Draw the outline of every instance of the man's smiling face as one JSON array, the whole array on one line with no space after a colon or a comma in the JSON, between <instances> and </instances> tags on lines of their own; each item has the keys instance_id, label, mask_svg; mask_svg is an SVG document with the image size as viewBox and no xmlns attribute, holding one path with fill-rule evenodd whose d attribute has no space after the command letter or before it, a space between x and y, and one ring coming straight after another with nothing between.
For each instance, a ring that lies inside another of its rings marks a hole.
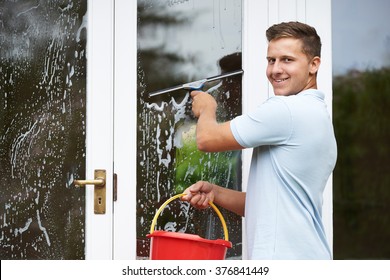
<instances>
[{"instance_id":1,"label":"man's smiling face","mask_svg":"<svg viewBox=\"0 0 390 280\"><path fill-rule=\"evenodd\" d=\"M312 88L317 88L316 79L316 73L320 64L320 58L316 57L309 59L307 55L303 51L301 40L293 38L280 38L269 41L267 56L268 63L266 73L269 80L273 87L275 95L279 95L286 96L296 94L304 90Z\"/></svg>"}]
</instances>

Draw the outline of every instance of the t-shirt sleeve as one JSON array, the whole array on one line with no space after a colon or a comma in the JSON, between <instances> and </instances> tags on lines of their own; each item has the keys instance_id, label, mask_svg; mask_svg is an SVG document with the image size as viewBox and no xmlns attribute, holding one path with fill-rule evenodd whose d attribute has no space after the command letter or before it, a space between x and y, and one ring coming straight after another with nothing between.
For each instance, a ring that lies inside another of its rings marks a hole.
<instances>
[{"instance_id":1,"label":"t-shirt sleeve","mask_svg":"<svg viewBox=\"0 0 390 280\"><path fill-rule=\"evenodd\" d=\"M243 147L248 148L266 145L278 145L286 143L290 137L292 132L292 118L291 113L286 103L279 97L272 97L258 107L253 112L239 116L233 119L230 124L233 135L238 143Z\"/></svg>"}]
</instances>

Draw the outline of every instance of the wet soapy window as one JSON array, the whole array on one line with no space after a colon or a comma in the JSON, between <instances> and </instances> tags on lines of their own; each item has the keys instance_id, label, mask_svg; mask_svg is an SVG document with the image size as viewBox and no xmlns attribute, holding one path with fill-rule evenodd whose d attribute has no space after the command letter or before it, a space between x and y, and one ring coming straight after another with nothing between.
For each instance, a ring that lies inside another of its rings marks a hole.
<instances>
[{"instance_id":1,"label":"wet soapy window","mask_svg":"<svg viewBox=\"0 0 390 280\"><path fill-rule=\"evenodd\" d=\"M0 259L84 259L84 222L85 218L84 203L84 190L71 187L74 177L85 177L85 123L86 81L86 19L87 1L20 1L2 0L0 4L0 179Z\"/></svg>"},{"instance_id":2,"label":"wet soapy window","mask_svg":"<svg viewBox=\"0 0 390 280\"><path fill-rule=\"evenodd\" d=\"M218 153L204 153L197 150L195 139L196 120L192 114L189 91L182 89L172 91L150 97L149 93L158 92L164 89L241 69L242 0L138 0L138 72L137 113L138 117L137 130L138 145L137 158L137 258L149 258L149 241L147 237L154 215L161 204L174 195L182 192L187 187L199 180L205 180L232 189L241 190L241 152L237 151ZM168 204L158 219L156 229L170 231L192 233L208 239L224 238L221 222L212 209L200 211L181 201L174 201ZM215 97L218 103L217 117L219 121L230 120L241 113L241 75L237 74L229 77L205 83L203 88ZM220 208L226 221L233 248L228 250L227 258L241 258L242 233L241 228L241 217Z\"/></svg>"}]
</instances>

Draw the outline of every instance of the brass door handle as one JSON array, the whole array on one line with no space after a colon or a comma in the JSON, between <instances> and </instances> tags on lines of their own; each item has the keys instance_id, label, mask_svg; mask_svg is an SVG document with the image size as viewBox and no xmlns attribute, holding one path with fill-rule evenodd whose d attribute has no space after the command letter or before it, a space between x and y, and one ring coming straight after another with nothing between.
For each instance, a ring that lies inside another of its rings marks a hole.
<instances>
[{"instance_id":1,"label":"brass door handle","mask_svg":"<svg viewBox=\"0 0 390 280\"><path fill-rule=\"evenodd\" d=\"M94 173L94 179L92 180L74 180L73 183L76 187L79 187L89 185L94 185L94 213L97 214L105 214L106 210L106 171L104 170L95 170Z\"/></svg>"},{"instance_id":2,"label":"brass door handle","mask_svg":"<svg viewBox=\"0 0 390 280\"><path fill-rule=\"evenodd\" d=\"M94 185L98 187L104 186L105 184L105 179L103 178L97 178L93 180L74 180L74 185L77 187L82 187L88 185Z\"/></svg>"}]
</instances>

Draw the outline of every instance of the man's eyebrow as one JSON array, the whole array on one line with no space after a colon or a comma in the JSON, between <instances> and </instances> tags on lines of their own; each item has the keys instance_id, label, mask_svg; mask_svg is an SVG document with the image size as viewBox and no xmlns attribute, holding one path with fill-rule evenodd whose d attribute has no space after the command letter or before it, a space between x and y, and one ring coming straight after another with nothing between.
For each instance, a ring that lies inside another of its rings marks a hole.
<instances>
[{"instance_id":1,"label":"man's eyebrow","mask_svg":"<svg viewBox=\"0 0 390 280\"><path fill-rule=\"evenodd\" d=\"M284 55L280 57L283 59L285 58L294 59L294 56L288 55Z\"/></svg>"},{"instance_id":2,"label":"man's eyebrow","mask_svg":"<svg viewBox=\"0 0 390 280\"><path fill-rule=\"evenodd\" d=\"M279 57L282 59L287 58L293 59L295 57L291 55L283 55ZM269 59L275 59L275 57L273 56L268 56L266 57L267 61Z\"/></svg>"}]
</instances>

